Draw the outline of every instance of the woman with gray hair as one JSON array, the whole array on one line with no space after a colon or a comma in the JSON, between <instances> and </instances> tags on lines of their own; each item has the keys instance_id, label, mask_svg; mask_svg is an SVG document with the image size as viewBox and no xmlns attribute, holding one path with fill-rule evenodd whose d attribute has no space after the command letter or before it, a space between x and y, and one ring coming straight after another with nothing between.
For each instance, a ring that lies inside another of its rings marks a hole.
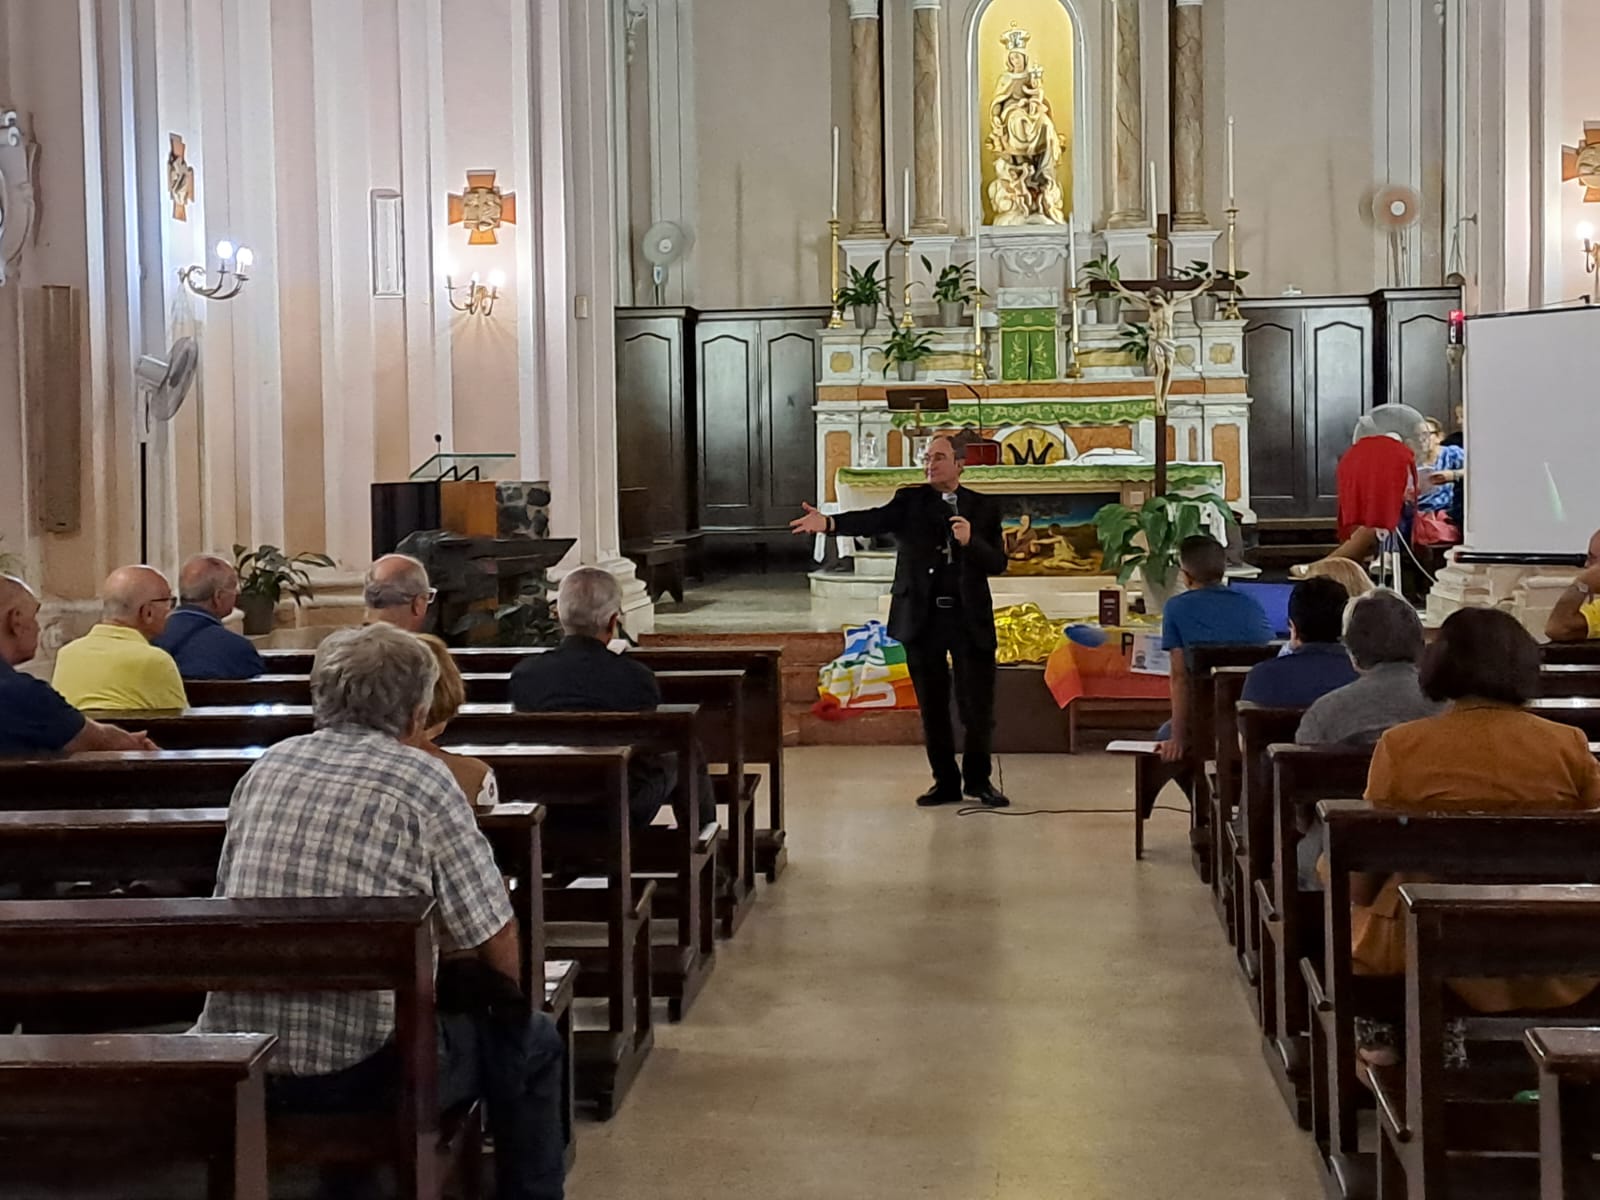
<instances>
[{"instance_id":1,"label":"woman with gray hair","mask_svg":"<svg viewBox=\"0 0 1600 1200\"><path fill-rule=\"evenodd\" d=\"M1422 626L1414 607L1396 592L1381 588L1353 601L1347 609L1343 641L1360 675L1356 681L1323 696L1308 709L1297 731L1296 741L1301 744L1372 744L1393 725L1437 715L1442 708L1422 692L1417 667L1425 645Z\"/></svg>"}]
</instances>

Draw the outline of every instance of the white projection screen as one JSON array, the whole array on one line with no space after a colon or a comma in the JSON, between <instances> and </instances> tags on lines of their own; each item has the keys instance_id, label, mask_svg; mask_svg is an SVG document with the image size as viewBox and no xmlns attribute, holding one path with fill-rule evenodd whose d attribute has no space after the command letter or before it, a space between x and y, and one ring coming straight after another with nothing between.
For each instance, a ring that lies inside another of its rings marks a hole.
<instances>
[{"instance_id":1,"label":"white projection screen","mask_svg":"<svg viewBox=\"0 0 1600 1200\"><path fill-rule=\"evenodd\" d=\"M1467 326L1464 389L1468 481L1465 518L1465 546L1473 551L1534 554L1581 554L1600 520L1600 308L1589 307L1470 318Z\"/></svg>"}]
</instances>

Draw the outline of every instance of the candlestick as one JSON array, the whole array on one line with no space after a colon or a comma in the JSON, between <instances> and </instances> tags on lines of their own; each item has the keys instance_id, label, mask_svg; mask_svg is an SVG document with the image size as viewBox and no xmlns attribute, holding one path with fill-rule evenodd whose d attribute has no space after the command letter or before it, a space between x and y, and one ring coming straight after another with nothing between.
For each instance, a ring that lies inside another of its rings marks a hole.
<instances>
[{"instance_id":1,"label":"candlestick","mask_svg":"<svg viewBox=\"0 0 1600 1200\"><path fill-rule=\"evenodd\" d=\"M1228 302L1222 314L1225 320L1242 320L1242 313L1238 305L1236 228L1239 209L1231 204L1227 211L1228 226L1227 233L1229 285L1230 291Z\"/></svg>"},{"instance_id":2,"label":"candlestick","mask_svg":"<svg viewBox=\"0 0 1600 1200\"><path fill-rule=\"evenodd\" d=\"M912 210L912 193L911 170L907 167L903 173L903 207L904 235L901 243L904 249L904 283L902 328L909 329L913 328L914 322L911 309L912 301L912 252L913 242L911 236Z\"/></svg>"},{"instance_id":3,"label":"candlestick","mask_svg":"<svg viewBox=\"0 0 1600 1200\"><path fill-rule=\"evenodd\" d=\"M838 220L840 132L839 127L835 125L832 130L831 217L834 221Z\"/></svg>"},{"instance_id":4,"label":"candlestick","mask_svg":"<svg viewBox=\"0 0 1600 1200\"><path fill-rule=\"evenodd\" d=\"M828 328L835 329L843 327L843 318L838 299L840 284L840 253L839 238L840 222L836 213L829 221L831 250L830 263L831 290L830 297L831 311Z\"/></svg>"},{"instance_id":5,"label":"candlestick","mask_svg":"<svg viewBox=\"0 0 1600 1200\"><path fill-rule=\"evenodd\" d=\"M911 171L908 167L903 173L903 226L906 238L910 237L912 222L912 192Z\"/></svg>"},{"instance_id":6,"label":"candlestick","mask_svg":"<svg viewBox=\"0 0 1600 1200\"><path fill-rule=\"evenodd\" d=\"M1076 254L1075 225L1075 216L1069 216L1069 287L1076 288L1078 275Z\"/></svg>"},{"instance_id":7,"label":"candlestick","mask_svg":"<svg viewBox=\"0 0 1600 1200\"><path fill-rule=\"evenodd\" d=\"M973 380L984 380L989 377L987 367L983 326L981 296L975 294L973 298L974 306L974 364L972 376Z\"/></svg>"},{"instance_id":8,"label":"candlestick","mask_svg":"<svg viewBox=\"0 0 1600 1200\"><path fill-rule=\"evenodd\" d=\"M1158 223L1157 184L1157 164L1152 160L1149 164L1149 211L1151 228L1156 228Z\"/></svg>"},{"instance_id":9,"label":"candlestick","mask_svg":"<svg viewBox=\"0 0 1600 1200\"><path fill-rule=\"evenodd\" d=\"M1068 290L1070 309L1070 362L1066 375L1068 379L1078 379L1082 377L1083 372L1078 360L1081 332L1081 323L1079 299L1080 290L1074 278L1073 284Z\"/></svg>"},{"instance_id":10,"label":"candlestick","mask_svg":"<svg viewBox=\"0 0 1600 1200\"><path fill-rule=\"evenodd\" d=\"M1227 122L1227 179L1229 203L1230 207L1236 206L1235 146L1235 120L1231 115Z\"/></svg>"}]
</instances>

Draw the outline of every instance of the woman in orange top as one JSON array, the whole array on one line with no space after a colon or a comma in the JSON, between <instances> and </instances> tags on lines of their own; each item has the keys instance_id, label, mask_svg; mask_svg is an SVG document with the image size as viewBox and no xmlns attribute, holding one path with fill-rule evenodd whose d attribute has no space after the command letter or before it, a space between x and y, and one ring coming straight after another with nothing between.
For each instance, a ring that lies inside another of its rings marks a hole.
<instances>
[{"instance_id":1,"label":"woman in orange top","mask_svg":"<svg viewBox=\"0 0 1600 1200\"><path fill-rule=\"evenodd\" d=\"M1600 809L1600 768L1581 730L1536 717L1522 707L1538 693L1540 652L1532 637L1509 613L1488 609L1463 609L1450 617L1424 656L1419 680L1430 699L1455 702L1445 714L1393 727L1379 740L1370 770L1365 799L1375 808L1420 813L1549 813ZM1404 879L1353 878L1353 943L1356 971L1366 974L1400 974L1405 968L1404 927L1399 888ZM1589 993L1599 981L1593 979L1521 978L1509 980L1457 981L1451 986L1478 1012L1567 1007Z\"/></svg>"},{"instance_id":2,"label":"woman in orange top","mask_svg":"<svg viewBox=\"0 0 1600 1200\"><path fill-rule=\"evenodd\" d=\"M465 684L448 648L440 638L429 634L417 634L419 638L433 654L439 666L439 676L426 720L426 726L412 744L441 761L449 770L474 808L492 808L498 800L497 782L492 769L479 759L450 753L437 746L436 741L465 702Z\"/></svg>"}]
</instances>

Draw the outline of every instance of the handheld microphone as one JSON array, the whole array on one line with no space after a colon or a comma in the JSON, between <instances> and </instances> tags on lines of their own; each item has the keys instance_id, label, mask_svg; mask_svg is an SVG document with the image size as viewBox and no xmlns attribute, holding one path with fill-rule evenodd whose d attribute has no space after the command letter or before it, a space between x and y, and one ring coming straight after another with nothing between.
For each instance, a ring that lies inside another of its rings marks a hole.
<instances>
[{"instance_id":1,"label":"handheld microphone","mask_svg":"<svg viewBox=\"0 0 1600 1200\"><path fill-rule=\"evenodd\" d=\"M947 522L945 541L945 560L947 564L952 562L956 546L954 534ZM958 498L955 492L941 493L941 498L949 508L951 517L958 515Z\"/></svg>"}]
</instances>

